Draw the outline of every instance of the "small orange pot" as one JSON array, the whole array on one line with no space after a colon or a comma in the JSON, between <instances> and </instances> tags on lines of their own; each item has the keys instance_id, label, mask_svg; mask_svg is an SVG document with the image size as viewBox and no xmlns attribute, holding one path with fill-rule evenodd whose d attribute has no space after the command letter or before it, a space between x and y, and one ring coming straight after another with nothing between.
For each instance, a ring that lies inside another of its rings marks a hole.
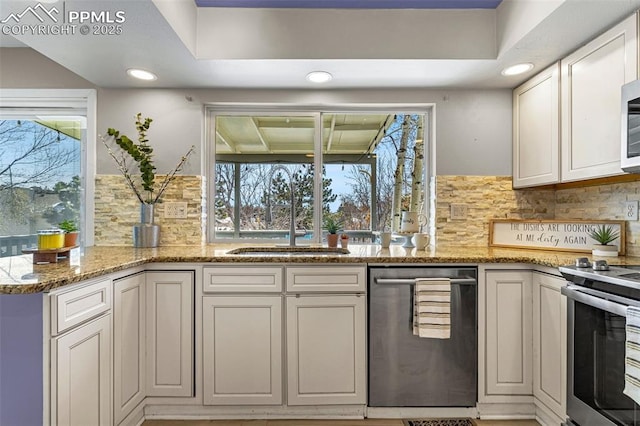
<instances>
[{"instance_id":1,"label":"small orange pot","mask_svg":"<svg viewBox=\"0 0 640 426\"><path fill-rule=\"evenodd\" d=\"M335 248L337 247L338 243L338 238L339 238L338 234L327 234L327 243L328 247Z\"/></svg>"},{"instance_id":2,"label":"small orange pot","mask_svg":"<svg viewBox=\"0 0 640 426\"><path fill-rule=\"evenodd\" d=\"M72 232L70 233L66 233L64 237L64 246L67 247L72 247L77 245L78 233L79 232Z\"/></svg>"}]
</instances>

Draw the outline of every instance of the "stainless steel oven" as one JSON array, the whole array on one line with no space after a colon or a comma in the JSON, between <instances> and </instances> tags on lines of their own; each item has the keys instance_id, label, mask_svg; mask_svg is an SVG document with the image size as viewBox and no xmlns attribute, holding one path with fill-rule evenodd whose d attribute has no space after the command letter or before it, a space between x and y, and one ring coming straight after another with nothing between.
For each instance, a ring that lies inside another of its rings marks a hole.
<instances>
[{"instance_id":1,"label":"stainless steel oven","mask_svg":"<svg viewBox=\"0 0 640 426\"><path fill-rule=\"evenodd\" d=\"M623 393L625 368L625 339L626 311L628 306L640 306L640 272L630 267L602 267L603 270L593 270L591 266L585 267L561 267L560 270L569 281L561 291L568 299L567 312L568 347L567 352L567 425L593 426L622 425L640 426L640 407Z\"/></svg>"}]
</instances>

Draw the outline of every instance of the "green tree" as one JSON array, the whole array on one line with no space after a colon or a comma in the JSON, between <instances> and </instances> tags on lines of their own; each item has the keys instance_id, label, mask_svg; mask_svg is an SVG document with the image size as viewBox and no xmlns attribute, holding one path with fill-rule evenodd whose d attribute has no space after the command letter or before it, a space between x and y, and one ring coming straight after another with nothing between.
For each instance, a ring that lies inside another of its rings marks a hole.
<instances>
[{"instance_id":1,"label":"green tree","mask_svg":"<svg viewBox=\"0 0 640 426\"><path fill-rule=\"evenodd\" d=\"M314 177L314 166L310 164L299 164L292 170L295 192L295 201L296 223L299 228L313 229L313 205L314 193L313 189ZM286 175L278 170L271 179L271 187L264 192L262 200L267 207L267 222L272 223L271 229L287 229L289 221L289 211L288 207L290 199L290 184ZM329 212L330 203L334 202L337 198L331 188L331 179L323 177L322 181L323 191L323 212Z\"/></svg>"},{"instance_id":2,"label":"green tree","mask_svg":"<svg viewBox=\"0 0 640 426\"><path fill-rule=\"evenodd\" d=\"M1 209L3 216L8 223L26 223L32 220L40 213L33 210L33 204L30 199L30 189L35 192L44 190L53 182L63 177L61 173L67 166L77 161L79 150L79 144L60 143L67 137L52 129L33 121L27 120L0 120L0 195ZM6 232L13 232L9 228Z\"/></svg>"},{"instance_id":3,"label":"green tree","mask_svg":"<svg viewBox=\"0 0 640 426\"><path fill-rule=\"evenodd\" d=\"M48 207L42 214L43 218L50 224L54 226L65 220L71 220L79 223L81 182L79 176L74 176L70 182L58 182L53 186L53 191L57 193L60 203L54 206Z\"/></svg>"}]
</instances>

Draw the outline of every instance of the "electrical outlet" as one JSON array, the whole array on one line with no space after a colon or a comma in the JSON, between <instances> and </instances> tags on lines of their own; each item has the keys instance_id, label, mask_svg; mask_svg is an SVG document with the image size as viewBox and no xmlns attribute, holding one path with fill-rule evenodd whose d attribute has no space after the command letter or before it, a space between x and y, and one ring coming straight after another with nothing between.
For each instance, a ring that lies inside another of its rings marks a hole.
<instances>
[{"instance_id":1,"label":"electrical outlet","mask_svg":"<svg viewBox=\"0 0 640 426\"><path fill-rule=\"evenodd\" d=\"M625 201L624 216L625 220L633 221L637 221L638 219L638 204L639 204L637 200L633 200L635 201Z\"/></svg>"},{"instance_id":2,"label":"electrical outlet","mask_svg":"<svg viewBox=\"0 0 640 426\"><path fill-rule=\"evenodd\" d=\"M164 204L164 217L166 218L187 219L187 202L168 202Z\"/></svg>"},{"instance_id":3,"label":"electrical outlet","mask_svg":"<svg viewBox=\"0 0 640 426\"><path fill-rule=\"evenodd\" d=\"M450 207L450 218L453 220L463 220L467 218L468 208L467 210L467 205L463 204L451 204Z\"/></svg>"}]
</instances>

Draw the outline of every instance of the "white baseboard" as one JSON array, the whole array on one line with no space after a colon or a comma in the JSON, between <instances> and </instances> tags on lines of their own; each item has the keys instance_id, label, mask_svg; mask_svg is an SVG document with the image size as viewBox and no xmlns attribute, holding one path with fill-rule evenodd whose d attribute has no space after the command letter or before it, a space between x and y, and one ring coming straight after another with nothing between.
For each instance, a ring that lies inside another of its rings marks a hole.
<instances>
[{"instance_id":1,"label":"white baseboard","mask_svg":"<svg viewBox=\"0 0 640 426\"><path fill-rule=\"evenodd\" d=\"M536 420L543 426L558 426L562 424L564 420L551 410L544 404L540 403L541 404L536 404Z\"/></svg>"},{"instance_id":2,"label":"white baseboard","mask_svg":"<svg viewBox=\"0 0 640 426\"><path fill-rule=\"evenodd\" d=\"M478 411L476 407L367 407L365 415L369 418L402 418L406 419L433 418L478 418Z\"/></svg>"},{"instance_id":3,"label":"white baseboard","mask_svg":"<svg viewBox=\"0 0 640 426\"><path fill-rule=\"evenodd\" d=\"M145 410L145 418L163 420L197 420L272 419L363 419L365 415L365 405L307 406L249 406L245 407L231 406L204 406L182 405L146 405Z\"/></svg>"},{"instance_id":4,"label":"white baseboard","mask_svg":"<svg viewBox=\"0 0 640 426\"><path fill-rule=\"evenodd\" d=\"M139 405L132 410L132 412L127 415L117 426L141 426L145 419L145 399Z\"/></svg>"},{"instance_id":5,"label":"white baseboard","mask_svg":"<svg viewBox=\"0 0 640 426\"><path fill-rule=\"evenodd\" d=\"M478 403L478 408L480 419L495 420L509 420L534 419L536 414L536 406L532 403Z\"/></svg>"},{"instance_id":6,"label":"white baseboard","mask_svg":"<svg viewBox=\"0 0 640 426\"><path fill-rule=\"evenodd\" d=\"M537 407L532 403L478 403L476 407L367 407L363 405L303 406L208 406L185 404L179 405L155 404L144 401L121 422L120 426L140 426L145 419L168 420L197 420L280 419L330 419L397 418L479 418L485 420L508 420L535 419L544 426L556 426L561 423L558 417L544 407Z\"/></svg>"}]
</instances>

